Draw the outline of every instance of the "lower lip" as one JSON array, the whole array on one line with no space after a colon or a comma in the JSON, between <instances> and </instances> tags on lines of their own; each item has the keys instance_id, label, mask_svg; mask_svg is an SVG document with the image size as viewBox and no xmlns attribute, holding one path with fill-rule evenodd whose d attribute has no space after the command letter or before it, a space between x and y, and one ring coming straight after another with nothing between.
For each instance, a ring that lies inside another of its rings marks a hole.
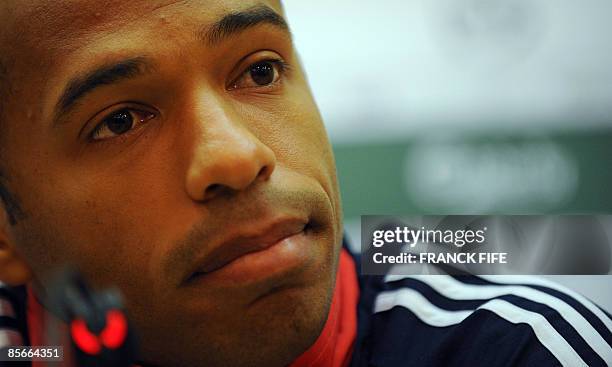
<instances>
[{"instance_id":1,"label":"lower lip","mask_svg":"<svg viewBox=\"0 0 612 367\"><path fill-rule=\"evenodd\" d=\"M220 268L212 272L196 276L193 281L197 283L232 285L233 284L243 286L250 283L256 283L274 278L283 278L289 273L297 271L305 266L312 259L312 244L310 244L310 239L303 231L299 233L285 238L264 249L246 254L235 259L231 262Z\"/></svg>"}]
</instances>

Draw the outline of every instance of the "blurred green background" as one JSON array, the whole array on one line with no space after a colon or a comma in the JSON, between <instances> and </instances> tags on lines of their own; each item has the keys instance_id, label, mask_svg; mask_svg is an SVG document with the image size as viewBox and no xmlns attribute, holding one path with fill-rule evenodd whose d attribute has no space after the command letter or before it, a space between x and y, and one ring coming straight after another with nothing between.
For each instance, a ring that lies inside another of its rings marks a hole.
<instances>
[{"instance_id":1,"label":"blurred green background","mask_svg":"<svg viewBox=\"0 0 612 367\"><path fill-rule=\"evenodd\" d=\"M609 163L612 158L612 129L598 131L558 134L543 136L477 134L443 139L424 136L397 141L348 143L335 143L334 148L344 207L344 214L347 219L354 219L364 214L447 214L598 213L610 213L612 209L612 167Z\"/></svg>"}]
</instances>

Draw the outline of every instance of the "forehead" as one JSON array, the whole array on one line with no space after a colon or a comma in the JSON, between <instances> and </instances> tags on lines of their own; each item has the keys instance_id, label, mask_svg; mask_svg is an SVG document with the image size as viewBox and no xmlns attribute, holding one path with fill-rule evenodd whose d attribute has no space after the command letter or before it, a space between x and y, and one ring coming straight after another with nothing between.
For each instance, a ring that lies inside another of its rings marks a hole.
<instances>
[{"instance_id":1,"label":"forehead","mask_svg":"<svg viewBox=\"0 0 612 367\"><path fill-rule=\"evenodd\" d=\"M42 56L41 53L52 54L60 50L65 51L81 46L97 36L120 31L131 26L154 25L162 21L188 23L192 20L200 22L212 21L225 13L262 4L268 5L281 13L280 1L228 0L199 0L188 1L166 0L134 0L130 1L118 0L62 0L54 1L10 0L0 4L0 31L2 42L9 50L17 53L26 51L31 56Z\"/></svg>"}]
</instances>

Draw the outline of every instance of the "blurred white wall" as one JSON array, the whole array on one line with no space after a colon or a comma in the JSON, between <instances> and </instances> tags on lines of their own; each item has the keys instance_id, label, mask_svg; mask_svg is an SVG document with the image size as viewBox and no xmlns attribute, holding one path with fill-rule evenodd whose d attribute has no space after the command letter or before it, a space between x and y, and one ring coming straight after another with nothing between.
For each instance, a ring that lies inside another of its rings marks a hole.
<instances>
[{"instance_id":1,"label":"blurred white wall","mask_svg":"<svg viewBox=\"0 0 612 367\"><path fill-rule=\"evenodd\" d=\"M611 123L612 109L612 2L605 0L390 0L376 1L354 0L285 0L285 8L314 92L333 140L337 142L379 139L411 134L416 131L453 127L464 131L470 129L511 129L532 130L587 129Z\"/></svg>"}]
</instances>

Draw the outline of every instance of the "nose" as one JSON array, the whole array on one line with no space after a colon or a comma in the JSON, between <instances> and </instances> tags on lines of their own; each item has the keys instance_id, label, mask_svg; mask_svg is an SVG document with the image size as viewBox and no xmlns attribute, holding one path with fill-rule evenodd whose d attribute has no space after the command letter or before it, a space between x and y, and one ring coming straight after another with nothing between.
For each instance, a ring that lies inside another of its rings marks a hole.
<instances>
[{"instance_id":1,"label":"nose","mask_svg":"<svg viewBox=\"0 0 612 367\"><path fill-rule=\"evenodd\" d=\"M201 128L196 130L196 139L186 177L186 191L193 200L200 201L206 201L225 193L244 190L255 183L268 180L275 168L276 158L273 151L244 126L236 116L232 116L230 112L217 105L213 112L209 109L205 117L198 123Z\"/></svg>"}]
</instances>

